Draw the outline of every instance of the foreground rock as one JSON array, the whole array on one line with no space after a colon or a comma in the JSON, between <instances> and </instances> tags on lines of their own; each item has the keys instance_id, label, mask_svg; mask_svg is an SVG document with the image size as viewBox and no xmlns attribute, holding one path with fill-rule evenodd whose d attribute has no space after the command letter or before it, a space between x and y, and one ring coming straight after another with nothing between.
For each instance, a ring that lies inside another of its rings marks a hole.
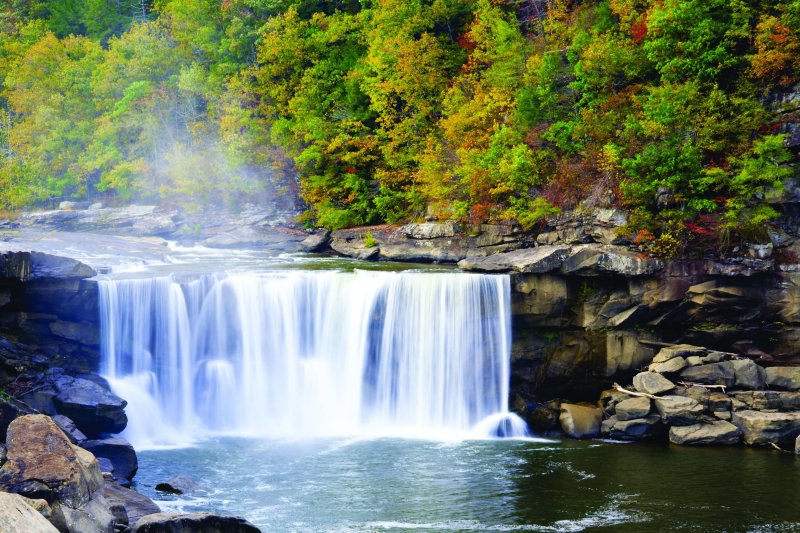
<instances>
[{"instance_id":1,"label":"foreground rock","mask_svg":"<svg viewBox=\"0 0 800 533\"><path fill-rule=\"evenodd\" d=\"M787 445L793 442L800 433L800 412L767 412L748 410L735 412L732 417L732 421L742 432L745 445L766 445L772 443Z\"/></svg>"},{"instance_id":2,"label":"foreground rock","mask_svg":"<svg viewBox=\"0 0 800 533\"><path fill-rule=\"evenodd\" d=\"M96 438L104 434L121 432L127 426L127 417L124 410L127 402L96 383L85 379L63 376L57 380L55 385L57 394L54 398L55 407L57 411L73 420L78 429L89 438Z\"/></svg>"},{"instance_id":3,"label":"foreground rock","mask_svg":"<svg viewBox=\"0 0 800 533\"><path fill-rule=\"evenodd\" d=\"M80 444L81 447L93 453L95 457L108 459L113 466L113 471L114 479L125 486L129 486L138 469L138 461L136 453L134 449L129 442L120 437L113 437L111 438L96 440L86 440Z\"/></svg>"},{"instance_id":4,"label":"foreground rock","mask_svg":"<svg viewBox=\"0 0 800 533\"><path fill-rule=\"evenodd\" d=\"M114 518L107 509L103 496L103 479L96 460L90 452L74 446L53 421L45 415L27 415L16 419L9 425L7 439L7 460L0 470L0 487L7 491L32 498L43 498L50 504L52 511L51 521L61 530L71 533L109 532L114 525Z\"/></svg>"},{"instance_id":5,"label":"foreground rock","mask_svg":"<svg viewBox=\"0 0 800 533\"><path fill-rule=\"evenodd\" d=\"M0 530L4 533L58 533L58 529L49 522L42 514L29 504L30 500L16 494L0 492Z\"/></svg>"},{"instance_id":6,"label":"foreground rock","mask_svg":"<svg viewBox=\"0 0 800 533\"><path fill-rule=\"evenodd\" d=\"M237 517L223 516L207 513L180 514L168 513L158 513L142 517L132 528L132 533L260 533L260 530L245 520Z\"/></svg>"},{"instance_id":7,"label":"foreground rock","mask_svg":"<svg viewBox=\"0 0 800 533\"><path fill-rule=\"evenodd\" d=\"M125 512L126 521L121 523L129 525L134 524L144 516L160 512L160 508L148 497L123 486L110 480L105 480L104 495L107 504L111 510L121 507Z\"/></svg>"},{"instance_id":8,"label":"foreground rock","mask_svg":"<svg viewBox=\"0 0 800 533\"><path fill-rule=\"evenodd\" d=\"M155 488L158 491L173 494L192 494L200 490L199 484L191 478L183 474L179 474L166 481L157 484Z\"/></svg>"}]
</instances>

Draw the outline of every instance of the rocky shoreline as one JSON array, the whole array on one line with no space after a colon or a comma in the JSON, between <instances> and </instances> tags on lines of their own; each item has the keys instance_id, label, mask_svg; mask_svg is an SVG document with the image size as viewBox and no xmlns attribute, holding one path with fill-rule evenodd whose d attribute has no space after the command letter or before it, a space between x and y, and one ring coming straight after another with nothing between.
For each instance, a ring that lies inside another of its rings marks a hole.
<instances>
[{"instance_id":1,"label":"rocky shoreline","mask_svg":"<svg viewBox=\"0 0 800 533\"><path fill-rule=\"evenodd\" d=\"M800 444L800 265L782 261L758 246L737 258L664 261L644 255L618 236L613 228L625 222L623 213L601 209L561 217L537 235L526 234L511 226L486 225L468 229L450 221L310 233L290 224L273 224L266 213L229 216L199 229L186 219L148 207L136 206L122 210L70 209L27 215L1 225L0 234L10 247L28 232L60 227L140 237L176 239L205 246L258 248L277 252L326 252L364 260L453 263L463 270L511 275L513 327L511 405L537 433L559 432L574 438L657 439L683 445L744 445L793 450ZM239 519L202 515L163 515L151 500L128 489L138 467L134 449L115 435L125 427L125 401L112 393L102 377L92 373L98 366L99 332L95 271L78 261L37 252L14 251L0 254L0 436L6 443L0 474L2 489L29 499L6 498L2 504L31 519L28 531L48 531L35 514L60 531L194 531L258 531ZM49 465L52 458L37 449L44 442L59 442L60 450L74 461L46 488L32 482L23 465ZM767 249L794 248L794 237L783 231ZM62 491L83 494L78 500L62 497Z\"/></svg>"}]
</instances>

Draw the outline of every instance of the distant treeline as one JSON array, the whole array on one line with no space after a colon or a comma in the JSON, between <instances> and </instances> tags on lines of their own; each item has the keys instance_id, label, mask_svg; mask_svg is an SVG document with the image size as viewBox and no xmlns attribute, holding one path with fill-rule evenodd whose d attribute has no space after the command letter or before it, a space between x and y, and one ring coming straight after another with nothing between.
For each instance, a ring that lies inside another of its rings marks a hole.
<instances>
[{"instance_id":1,"label":"distant treeline","mask_svg":"<svg viewBox=\"0 0 800 533\"><path fill-rule=\"evenodd\" d=\"M58 198L99 197L235 205L258 194L300 194L307 204L306 221L333 228L436 216L475 222L510 219L529 229L544 216L578 205L626 205L633 213L630 229L642 245L661 255L674 255L685 243L758 237L776 213L769 203L791 171L793 155L785 148L766 95L793 86L800 77L800 1L694 0L612 0L593 2L554 0L155 0L10 0L0 18L0 206L16 208Z\"/></svg>"}]
</instances>

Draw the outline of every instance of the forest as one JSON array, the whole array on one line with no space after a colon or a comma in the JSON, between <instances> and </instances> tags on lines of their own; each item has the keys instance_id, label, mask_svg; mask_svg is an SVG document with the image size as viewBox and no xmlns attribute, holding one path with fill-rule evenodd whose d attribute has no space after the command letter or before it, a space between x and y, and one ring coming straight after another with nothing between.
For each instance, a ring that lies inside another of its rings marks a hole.
<instances>
[{"instance_id":1,"label":"forest","mask_svg":"<svg viewBox=\"0 0 800 533\"><path fill-rule=\"evenodd\" d=\"M9 0L0 14L0 209L13 210L69 199L122 203L135 200L200 209L208 204L235 208L253 200L299 194L305 204L302 223L329 229L436 218L475 222L510 222L530 231L544 218L567 208L622 206L630 212L629 238L654 254L669 257L692 245L724 248L744 239L760 239L778 212L773 203L797 161L776 121L775 94L788 93L800 79L800 1L728 0L151 0Z\"/></svg>"}]
</instances>

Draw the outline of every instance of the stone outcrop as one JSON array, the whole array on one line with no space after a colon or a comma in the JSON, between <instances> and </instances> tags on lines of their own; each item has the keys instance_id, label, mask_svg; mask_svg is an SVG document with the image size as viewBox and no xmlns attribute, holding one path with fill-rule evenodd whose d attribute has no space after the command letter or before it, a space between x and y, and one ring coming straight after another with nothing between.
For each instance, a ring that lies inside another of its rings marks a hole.
<instances>
[{"instance_id":1,"label":"stone outcrop","mask_svg":"<svg viewBox=\"0 0 800 533\"><path fill-rule=\"evenodd\" d=\"M741 437L741 433L737 426L722 420L705 423L700 423L682 426L674 426L670 428L669 435L670 442L681 445L712 445L716 446L725 445L735 445L739 443Z\"/></svg>"},{"instance_id":2,"label":"stone outcrop","mask_svg":"<svg viewBox=\"0 0 800 533\"><path fill-rule=\"evenodd\" d=\"M260 533L259 529L243 519L234 517L217 515L209 513L178 514L172 513L157 513L142 517L132 528L132 533Z\"/></svg>"},{"instance_id":3,"label":"stone outcrop","mask_svg":"<svg viewBox=\"0 0 800 533\"><path fill-rule=\"evenodd\" d=\"M563 431L571 437L580 439L585 438L592 438L599 435L602 416L600 409L588 406L564 403L560 405L562 410L559 420Z\"/></svg>"}]
</instances>

